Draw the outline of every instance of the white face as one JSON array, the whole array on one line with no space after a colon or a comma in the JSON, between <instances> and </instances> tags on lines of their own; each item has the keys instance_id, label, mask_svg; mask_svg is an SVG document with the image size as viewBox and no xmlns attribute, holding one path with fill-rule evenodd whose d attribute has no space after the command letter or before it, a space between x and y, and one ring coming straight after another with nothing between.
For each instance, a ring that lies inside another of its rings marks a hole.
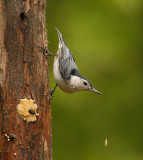
<instances>
[{"instance_id":1,"label":"white face","mask_svg":"<svg viewBox=\"0 0 143 160\"><path fill-rule=\"evenodd\" d=\"M92 88L88 81L84 79L80 79L82 80L81 86L82 84L82 87L86 90L90 90Z\"/></svg>"},{"instance_id":2,"label":"white face","mask_svg":"<svg viewBox=\"0 0 143 160\"><path fill-rule=\"evenodd\" d=\"M72 89L76 91L74 92L81 91L91 91L95 92L99 94L101 94L101 93L92 87L88 81L79 77L75 76L71 76L70 83L69 84Z\"/></svg>"},{"instance_id":3,"label":"white face","mask_svg":"<svg viewBox=\"0 0 143 160\"><path fill-rule=\"evenodd\" d=\"M73 89L74 88L79 91L90 90L91 88L91 87L88 81L79 77L75 76L72 76L70 81L70 85Z\"/></svg>"}]
</instances>

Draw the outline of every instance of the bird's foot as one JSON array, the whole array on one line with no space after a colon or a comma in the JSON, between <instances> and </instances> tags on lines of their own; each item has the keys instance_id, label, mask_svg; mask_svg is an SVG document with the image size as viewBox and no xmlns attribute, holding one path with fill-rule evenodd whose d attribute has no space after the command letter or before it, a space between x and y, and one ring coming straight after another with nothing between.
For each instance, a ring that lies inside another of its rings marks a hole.
<instances>
[{"instance_id":1,"label":"bird's foot","mask_svg":"<svg viewBox=\"0 0 143 160\"><path fill-rule=\"evenodd\" d=\"M57 85L57 83L54 88L55 89L51 89L50 92L50 98L52 101L53 97L53 93L55 92Z\"/></svg>"},{"instance_id":2,"label":"bird's foot","mask_svg":"<svg viewBox=\"0 0 143 160\"><path fill-rule=\"evenodd\" d=\"M54 97L53 98L54 89L51 89L50 92L50 99L51 101Z\"/></svg>"},{"instance_id":3,"label":"bird's foot","mask_svg":"<svg viewBox=\"0 0 143 160\"><path fill-rule=\"evenodd\" d=\"M56 54L50 53L46 47L44 48L39 46L39 48L43 50L46 56L56 56Z\"/></svg>"}]
</instances>

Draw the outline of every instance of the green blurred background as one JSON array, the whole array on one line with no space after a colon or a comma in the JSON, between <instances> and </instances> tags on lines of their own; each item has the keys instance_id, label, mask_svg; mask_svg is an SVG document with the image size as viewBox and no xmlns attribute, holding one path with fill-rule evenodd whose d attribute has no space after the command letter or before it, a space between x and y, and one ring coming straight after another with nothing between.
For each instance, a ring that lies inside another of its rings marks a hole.
<instances>
[{"instance_id":1,"label":"green blurred background","mask_svg":"<svg viewBox=\"0 0 143 160\"><path fill-rule=\"evenodd\" d=\"M52 119L53 141L53 159L56 160L143 160L143 0L84 0L80 1L74 0L47 0L47 7L46 18L48 34L48 47L50 52L56 53L58 46L58 38L55 27L58 27L65 39L67 44L74 56L81 74L90 80L95 88L104 94L101 96L91 92L82 92L69 95L57 88L52 101ZM52 71L53 67L53 57L49 57L50 86L53 88L55 84ZM108 146L103 145L106 137L108 140Z\"/></svg>"}]
</instances>

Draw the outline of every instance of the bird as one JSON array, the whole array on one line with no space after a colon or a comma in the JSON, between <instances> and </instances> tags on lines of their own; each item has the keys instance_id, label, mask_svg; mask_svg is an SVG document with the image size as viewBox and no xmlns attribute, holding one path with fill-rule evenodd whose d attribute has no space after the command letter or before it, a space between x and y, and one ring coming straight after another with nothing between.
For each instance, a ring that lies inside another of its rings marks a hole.
<instances>
[{"instance_id":1,"label":"bird","mask_svg":"<svg viewBox=\"0 0 143 160\"><path fill-rule=\"evenodd\" d=\"M100 92L94 88L90 81L88 79L81 75L77 66L74 58L71 52L67 46L63 36L60 32L58 28L56 28L59 40L59 42L57 54L54 54L48 51L47 48L39 47L38 48L42 49L44 52L46 56L55 56L54 60L53 69L53 73L56 84L54 88L50 91L51 97L51 99L54 97L52 96L57 87L57 86L63 91L70 94L77 92L84 91L91 91L101 95L101 92Z\"/></svg>"},{"instance_id":2,"label":"bird","mask_svg":"<svg viewBox=\"0 0 143 160\"><path fill-rule=\"evenodd\" d=\"M48 55L53 55L55 56L54 60L53 69L53 73L56 84L55 88L51 91L51 95L53 94L57 86L63 91L70 94L77 92L84 91L90 91L94 92L98 94L102 94L97 90L96 90L88 79L81 75L77 66L74 58L73 55L67 46L63 36L60 32L58 28L56 28L59 40L58 50L56 55L53 54L47 51Z\"/></svg>"}]
</instances>

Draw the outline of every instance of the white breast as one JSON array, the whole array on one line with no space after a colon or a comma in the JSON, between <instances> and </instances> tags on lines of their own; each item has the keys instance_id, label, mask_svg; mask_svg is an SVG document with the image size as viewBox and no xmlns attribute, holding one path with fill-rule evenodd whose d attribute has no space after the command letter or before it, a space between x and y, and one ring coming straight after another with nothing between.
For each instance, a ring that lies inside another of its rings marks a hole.
<instances>
[{"instance_id":1,"label":"white breast","mask_svg":"<svg viewBox=\"0 0 143 160\"><path fill-rule=\"evenodd\" d=\"M84 90L80 84L82 83L80 78L76 76L71 76L71 79L69 80L64 80L61 75L59 68L59 58L57 57L55 57L53 68L53 74L56 82L60 89L64 91L64 92L71 93L72 93Z\"/></svg>"},{"instance_id":2,"label":"white breast","mask_svg":"<svg viewBox=\"0 0 143 160\"><path fill-rule=\"evenodd\" d=\"M64 80L63 79L60 73L59 68L59 58L57 57L55 57L53 68L53 72L54 78L56 82L60 89L61 89L65 92L69 93L73 93L69 90L68 84L68 81Z\"/></svg>"}]
</instances>

